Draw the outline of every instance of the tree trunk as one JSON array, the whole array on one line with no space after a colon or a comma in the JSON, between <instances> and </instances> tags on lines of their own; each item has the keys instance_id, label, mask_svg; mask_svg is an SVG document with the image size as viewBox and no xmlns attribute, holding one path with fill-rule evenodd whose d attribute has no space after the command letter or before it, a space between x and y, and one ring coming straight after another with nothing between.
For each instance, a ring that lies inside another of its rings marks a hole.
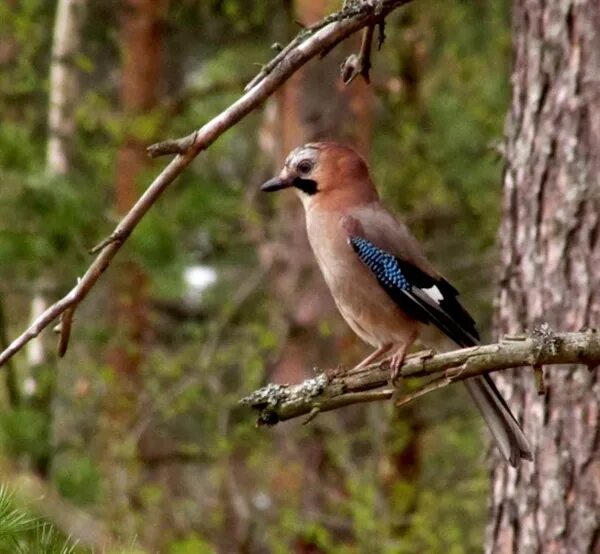
<instances>
[{"instance_id":1,"label":"tree trunk","mask_svg":"<svg viewBox=\"0 0 600 554\"><path fill-rule=\"evenodd\" d=\"M59 0L57 8L53 37L49 90L48 133L48 139L46 153L46 165L49 172L56 175L66 175L70 168L70 145L72 136L75 130L75 103L79 94L78 72L75 59L80 43L80 36L83 14L87 0Z\"/></svg>"},{"instance_id":2,"label":"tree trunk","mask_svg":"<svg viewBox=\"0 0 600 554\"><path fill-rule=\"evenodd\" d=\"M76 110L79 98L79 69L75 61L80 45L81 31L87 0L58 0L56 7L53 30L48 93L47 138L45 171L48 178L66 177L71 169L71 152L76 126ZM47 422L54 422L56 415L55 392L57 377L57 368L47 364L48 353L46 347L48 338L41 335L26 344L27 366L21 389L15 375L13 378L9 367L9 377L13 382L17 403L26 403L44 413ZM29 310L30 323L34 322L48 307L47 296L55 284L52 279L42 271L35 278ZM45 456L35 464L35 470L42 476L47 476L51 459ZM54 434L56 426L52 425Z\"/></svg>"},{"instance_id":3,"label":"tree trunk","mask_svg":"<svg viewBox=\"0 0 600 554\"><path fill-rule=\"evenodd\" d=\"M74 60L79 48L82 21L87 0L59 0L57 4L53 34L48 92L49 96L47 124L48 134L46 149L46 173L51 177L67 175L71 167L70 150L76 123L75 108L79 92L79 72ZM30 320L34 320L48 307L45 290L48 286L41 277L35 284L30 307ZM46 359L44 340L40 335L29 342L26 349L29 369L42 365ZM35 384L35 376L29 375L30 382Z\"/></svg>"},{"instance_id":4,"label":"tree trunk","mask_svg":"<svg viewBox=\"0 0 600 554\"><path fill-rule=\"evenodd\" d=\"M112 281L112 342L108 350L109 363L116 377L109 382L100 427L99 443L102 453L102 465L107 485L106 497L111 500L106 506L108 518L116 523L123 536L133 536L137 532L133 504L133 496L138 480L138 441L130 432L136 417L140 389L142 356L149 331L146 309L147 277L137 263L130 259L122 259L117 262ZM116 211L121 215L127 212L138 196L138 182L149 161L145 148L148 137L141 137L134 131L144 127L141 121L157 104L161 87L164 25L168 0L125 0L122 7L120 37L122 65L121 69L120 100L123 117L123 129L133 129L125 134L117 156L115 194Z\"/></svg>"},{"instance_id":5,"label":"tree trunk","mask_svg":"<svg viewBox=\"0 0 600 554\"><path fill-rule=\"evenodd\" d=\"M350 333L337 317L334 303L316 264L306 236L304 211L294 193L284 193L276 199L277 205L274 219L270 223L270 239L259 244L259 254L263 262L272 269L270 281L274 286L279 305L286 312L277 314L277 324L284 320L287 331L282 349L268 379L277 382L298 382L312 375L310 368L338 364L343 351L339 332L324 336L320 329L329 322L340 321L339 329L349 337ZM312 63L298 71L274 96L266 107L264 124L259 137L261 146L267 158L272 161L270 175L280 170L289 151L307 142L322 140L335 140L353 145L366 156L369 152L371 140L373 88L357 78L346 88L339 77L339 66L343 58L359 48L360 38L356 37L344 47L338 48L323 59ZM279 447L285 459L302 460L302 476L295 475L287 467L281 471L289 473L275 477L280 483L302 483L300 492L291 485L279 491L283 501L297 493L303 514L321 514L326 504L327 491L343 487L340 480L332 481L331 475L324 475L327 464L327 455L321 438L315 436L300 442L282 429L278 437ZM297 20L307 25L319 20L328 12L331 3L326 0L296 0L289 5L295 13L287 15L288 22ZM323 552L310 537L297 535L290 546L290 551L300 554ZM362 350L357 349L353 361L359 360ZM290 25L290 34L297 32L297 25ZM314 515L306 520L320 519Z\"/></svg>"},{"instance_id":6,"label":"tree trunk","mask_svg":"<svg viewBox=\"0 0 600 554\"><path fill-rule=\"evenodd\" d=\"M497 302L496 328L499 335L530 329L546 321L555 330L571 331L600 325L600 85L600 6L596 0L584 0L576 3L569 0L515 0L513 20L515 60L512 81L512 103L507 123L506 164L503 186L503 221L501 232L502 261L500 290ZM494 462L490 521L487 537L487 553L552 553L579 554L600 552L600 380L598 372L575 366L570 371L546 369L547 395L538 397L532 376L505 373L497 378L504 394L523 422L534 451L534 463L526 463L517 471L511 469L496 456Z\"/></svg>"},{"instance_id":7,"label":"tree trunk","mask_svg":"<svg viewBox=\"0 0 600 554\"><path fill-rule=\"evenodd\" d=\"M261 144L266 155L273 161L272 172L279 171L290 150L307 142L321 140L335 140L353 145L364 155L368 155L371 141L373 91L358 77L349 87L344 86L339 76L340 56L348 55L351 50L342 48L327 57L300 70L278 91L267 107L265 123L261 131ZM286 316L290 325L290 335L271 378L281 382L296 382L310 376L309 368L319 362L339 363L339 358L335 346L329 341L319 341L318 325L337 311L317 267L306 236L304 214L300 203L294 194L283 194L278 200L277 216L272 224L274 239L260 246L260 252L265 264L275 262L273 278L278 296L289 312ZM307 25L317 21L326 14L330 4L325 0L296 0L290 20L296 19ZM356 36L348 47L357 50L360 40Z\"/></svg>"},{"instance_id":8,"label":"tree trunk","mask_svg":"<svg viewBox=\"0 0 600 554\"><path fill-rule=\"evenodd\" d=\"M124 128L135 127L136 119L148 114L157 104L161 85L164 19L167 4L167 0L126 0L124 6L121 22L122 67L120 93L121 108L124 116ZM131 261L124 261L118 268L114 283L116 301L113 312L114 322L121 331L114 336L121 338L110 351L111 366L120 374L135 379L139 369L143 344L147 329L147 321L145 301L146 279L140 268ZM138 197L137 181L150 160L145 152L146 141L132 133L126 134L118 153L115 198L117 212L122 216L130 209Z\"/></svg>"}]
</instances>

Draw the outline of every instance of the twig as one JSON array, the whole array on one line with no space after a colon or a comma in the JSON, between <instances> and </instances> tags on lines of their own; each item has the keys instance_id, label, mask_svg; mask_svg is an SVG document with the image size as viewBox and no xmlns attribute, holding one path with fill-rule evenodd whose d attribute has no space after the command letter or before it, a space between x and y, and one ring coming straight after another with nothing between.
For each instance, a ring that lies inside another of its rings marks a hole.
<instances>
[{"instance_id":1,"label":"twig","mask_svg":"<svg viewBox=\"0 0 600 554\"><path fill-rule=\"evenodd\" d=\"M473 347L435 355L427 358L417 357L407 359L401 369L400 376L404 378L432 376L433 380L420 389L400 398L398 404L402 405L434 390L471 377L505 369L531 366L531 359L536 359L538 364L580 364L591 366L600 364L600 333L592 330L582 332L559 334L546 335L546 344L553 346L540 349L539 337L534 334L524 340L512 341L501 341L496 344ZM316 408L322 413L352 404L391 399L396 389L385 388L389 379L389 368L386 362L343 374L326 372L296 385L268 385L244 398L239 402L258 411L258 424L274 424L278 422L309 414Z\"/></svg>"},{"instance_id":2,"label":"twig","mask_svg":"<svg viewBox=\"0 0 600 554\"><path fill-rule=\"evenodd\" d=\"M378 22L378 32L377 49L380 51L386 39L385 26L385 21L386 20L382 19Z\"/></svg>"},{"instance_id":3,"label":"twig","mask_svg":"<svg viewBox=\"0 0 600 554\"><path fill-rule=\"evenodd\" d=\"M539 365L534 365L533 367L534 373L534 377L537 393L540 397L546 394L546 388L544 379L544 375L543 366Z\"/></svg>"},{"instance_id":4,"label":"twig","mask_svg":"<svg viewBox=\"0 0 600 554\"><path fill-rule=\"evenodd\" d=\"M434 379L422 387L412 392L400 397L395 403L395 407L401 407L429 393L449 385L453 381L447 376L435 379Z\"/></svg>"},{"instance_id":5,"label":"twig","mask_svg":"<svg viewBox=\"0 0 600 554\"><path fill-rule=\"evenodd\" d=\"M128 235L131 231L127 232L122 230L116 230L112 233L95 246L89 250L89 254L96 254L103 250L107 246L113 243L123 242L127 239Z\"/></svg>"},{"instance_id":6,"label":"twig","mask_svg":"<svg viewBox=\"0 0 600 554\"><path fill-rule=\"evenodd\" d=\"M168 140L154 144L147 148L147 152L151 158L154 158L165 155L180 154L185 154L193 145L196 140L197 133L192 133L192 134L182 139Z\"/></svg>"},{"instance_id":7,"label":"twig","mask_svg":"<svg viewBox=\"0 0 600 554\"><path fill-rule=\"evenodd\" d=\"M343 82L347 85L351 83L357 75L361 75L367 84L370 84L371 55L372 45L375 26L370 24L364 31L359 54L352 54L341 64L341 77Z\"/></svg>"},{"instance_id":8,"label":"twig","mask_svg":"<svg viewBox=\"0 0 600 554\"><path fill-rule=\"evenodd\" d=\"M64 357L68 348L72 325L74 312L74 306L71 306L63 312L61 316L60 323L60 332L58 344L58 349L57 347L59 357Z\"/></svg>"},{"instance_id":9,"label":"twig","mask_svg":"<svg viewBox=\"0 0 600 554\"><path fill-rule=\"evenodd\" d=\"M244 95L197 131L177 141L180 145L192 140L191 145L176 156L155 179L117 226L110 238L99 245L98 255L74 288L40 315L29 328L14 340L0 355L0 367L26 344L37 336L68 308L75 307L85 298L125 242L121 237L128 237L139 222L164 191L201 151L206 149L218 138L259 106L303 65L320 53L334 46L362 28L411 0L385 0L378 14L374 14L372 8L362 4L346 8L329 16L305 30L311 36L294 39L262 70Z\"/></svg>"},{"instance_id":10,"label":"twig","mask_svg":"<svg viewBox=\"0 0 600 554\"><path fill-rule=\"evenodd\" d=\"M360 73L366 82L366 83L370 83L370 70L372 66L371 61L371 55L373 38L375 26L371 25L364 30L359 57L360 61Z\"/></svg>"},{"instance_id":11,"label":"twig","mask_svg":"<svg viewBox=\"0 0 600 554\"><path fill-rule=\"evenodd\" d=\"M333 23L340 23L357 18L366 17L383 21L386 15L401 5L408 3L411 0L385 0L374 8L366 2L347 2L341 10L328 16L322 20L305 28L276 56L262 68L262 69L248 84L245 88L245 91L249 91L256 86L270 74L284 59L288 54L310 36L314 33ZM348 35L324 48L322 52L326 55L332 48L349 35Z\"/></svg>"}]
</instances>

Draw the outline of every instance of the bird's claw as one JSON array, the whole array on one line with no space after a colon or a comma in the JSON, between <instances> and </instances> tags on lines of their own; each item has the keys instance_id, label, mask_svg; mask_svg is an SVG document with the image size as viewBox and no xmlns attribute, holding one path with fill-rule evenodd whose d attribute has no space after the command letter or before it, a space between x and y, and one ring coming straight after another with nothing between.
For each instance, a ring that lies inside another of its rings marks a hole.
<instances>
[{"instance_id":1,"label":"bird's claw","mask_svg":"<svg viewBox=\"0 0 600 554\"><path fill-rule=\"evenodd\" d=\"M395 354L390 361L390 373L391 381L394 387L398 387L398 386L402 379L401 370L402 365L404 361L404 355Z\"/></svg>"},{"instance_id":2,"label":"bird's claw","mask_svg":"<svg viewBox=\"0 0 600 554\"><path fill-rule=\"evenodd\" d=\"M326 368L323 372L327 378L330 383L334 378L343 376L349 373L351 370L340 365L336 367L332 368Z\"/></svg>"},{"instance_id":3,"label":"bird's claw","mask_svg":"<svg viewBox=\"0 0 600 554\"><path fill-rule=\"evenodd\" d=\"M400 370L402 363L397 364L393 357L390 363L390 382L394 390L391 399L394 404L398 401L401 396L403 379Z\"/></svg>"}]
</instances>

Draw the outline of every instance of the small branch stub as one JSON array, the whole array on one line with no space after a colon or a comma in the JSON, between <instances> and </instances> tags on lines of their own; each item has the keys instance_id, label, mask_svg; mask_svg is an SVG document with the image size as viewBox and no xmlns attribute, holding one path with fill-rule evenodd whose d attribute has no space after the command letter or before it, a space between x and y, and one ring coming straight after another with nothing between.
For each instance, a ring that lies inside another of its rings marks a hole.
<instances>
[{"instance_id":1,"label":"small branch stub","mask_svg":"<svg viewBox=\"0 0 600 554\"><path fill-rule=\"evenodd\" d=\"M166 140L149 146L146 151L151 158L156 158L160 156L179 154L181 155L186 154L195 143L196 141L197 133L195 132L184 138Z\"/></svg>"},{"instance_id":2,"label":"small branch stub","mask_svg":"<svg viewBox=\"0 0 600 554\"><path fill-rule=\"evenodd\" d=\"M364 29L360 51L358 55L354 54L350 55L341 65L341 77L344 84L348 85L360 74L368 85L370 84L371 54L374 31L374 25L370 25Z\"/></svg>"},{"instance_id":3,"label":"small branch stub","mask_svg":"<svg viewBox=\"0 0 600 554\"><path fill-rule=\"evenodd\" d=\"M241 404L250 406L259 410L260 414L257 421L257 426L266 425L275 425L279 420L276 408L283 404L292 404L296 402L303 404L310 403L322 394L329 380L326 374L323 373L314 378L306 380L298 385L293 386L289 385L269 384L262 388L255 391L246 397L240 400ZM319 406L311 406L310 413Z\"/></svg>"},{"instance_id":4,"label":"small branch stub","mask_svg":"<svg viewBox=\"0 0 600 554\"><path fill-rule=\"evenodd\" d=\"M540 397L546 394L546 387L544 379L544 371L542 365L536 365L533 367L534 373L534 377L537 393Z\"/></svg>"},{"instance_id":5,"label":"small branch stub","mask_svg":"<svg viewBox=\"0 0 600 554\"><path fill-rule=\"evenodd\" d=\"M68 347L72 326L75 307L71 306L62 313L59 326L59 337L57 351L58 349L58 356L62 358L66 354Z\"/></svg>"}]
</instances>

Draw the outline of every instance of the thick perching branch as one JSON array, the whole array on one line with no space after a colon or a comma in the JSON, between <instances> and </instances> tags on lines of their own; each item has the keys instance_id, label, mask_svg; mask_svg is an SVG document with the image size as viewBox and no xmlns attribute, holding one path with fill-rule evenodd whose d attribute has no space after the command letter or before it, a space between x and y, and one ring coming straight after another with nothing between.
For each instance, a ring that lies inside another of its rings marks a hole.
<instances>
[{"instance_id":1,"label":"thick perching branch","mask_svg":"<svg viewBox=\"0 0 600 554\"><path fill-rule=\"evenodd\" d=\"M328 52L342 41L362 28L381 20L395 9L411 0L379 0L374 4L367 1L352 0L345 2L343 9L328 16L320 22L304 30L270 62L262 70L246 89L246 93L226 109L198 130L185 137L153 146L149 150L150 155L177 154L155 179L117 226L111 235L101 242L93 251L97 256L84 274L66 295L43 312L28 329L15 339L0 355L0 366L2 365L66 311L70 310L68 322L72 321L72 313L78 305L88 294L142 218L165 190L192 161L201 152L210 146L221 135L258 107L301 67L317 55ZM66 348L68 334L64 333L61 348L62 354Z\"/></svg>"},{"instance_id":2,"label":"thick perching branch","mask_svg":"<svg viewBox=\"0 0 600 554\"><path fill-rule=\"evenodd\" d=\"M399 395L396 405L402 405L429 392L467 378L505 369L539 367L552 364L581 364L594 368L600 364L600 331L590 330L575 333L553 334L547 326L543 326L528 336L506 337L499 343L468 348L435 355L417 356L407 359L401 369L402 378L433 377L424 387L403 396L401 391L389 386L389 369L386 363L344 373L337 371L325 372L296 385L282 385L270 384L241 399L240 403L251 407L259 412L257 424L271 424L305 415L311 420L317 413L332 410L353 404L389 399Z\"/></svg>"}]
</instances>

